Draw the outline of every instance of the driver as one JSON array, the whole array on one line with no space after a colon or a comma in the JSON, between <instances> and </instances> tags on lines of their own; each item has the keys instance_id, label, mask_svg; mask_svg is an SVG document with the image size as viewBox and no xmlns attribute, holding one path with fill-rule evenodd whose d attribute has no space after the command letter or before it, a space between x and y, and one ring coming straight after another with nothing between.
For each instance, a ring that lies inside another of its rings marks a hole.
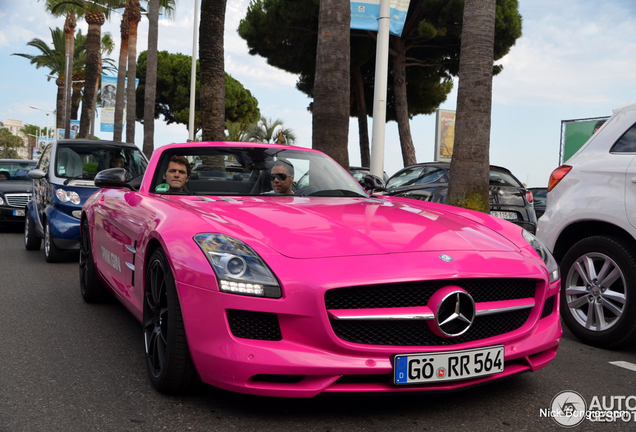
<instances>
[{"instance_id":1,"label":"driver","mask_svg":"<svg viewBox=\"0 0 636 432\"><path fill-rule=\"evenodd\" d=\"M294 178L294 168L291 163L282 159L278 159L273 165L270 174L271 185L274 192L278 194L293 194L292 186Z\"/></svg>"},{"instance_id":2,"label":"driver","mask_svg":"<svg viewBox=\"0 0 636 432\"><path fill-rule=\"evenodd\" d=\"M168 167L163 177L166 181L169 187L168 192L188 192L185 186L186 182L187 182L191 172L191 168L187 159L183 156L179 156L175 155L170 159Z\"/></svg>"}]
</instances>

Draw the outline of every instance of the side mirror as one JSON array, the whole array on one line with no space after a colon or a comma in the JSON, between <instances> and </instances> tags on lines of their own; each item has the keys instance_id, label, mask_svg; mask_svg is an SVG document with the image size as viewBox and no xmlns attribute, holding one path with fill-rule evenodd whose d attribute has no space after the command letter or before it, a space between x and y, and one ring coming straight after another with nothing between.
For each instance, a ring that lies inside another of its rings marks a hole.
<instances>
[{"instance_id":1,"label":"side mirror","mask_svg":"<svg viewBox=\"0 0 636 432\"><path fill-rule=\"evenodd\" d=\"M363 178L361 184L366 191L370 193L377 191L385 191L385 185L383 180L377 176L370 174L366 174Z\"/></svg>"},{"instance_id":2,"label":"side mirror","mask_svg":"<svg viewBox=\"0 0 636 432\"><path fill-rule=\"evenodd\" d=\"M46 175L46 174L43 170L39 169L33 169L28 172L28 177L32 179L37 180L44 178Z\"/></svg>"},{"instance_id":3,"label":"side mirror","mask_svg":"<svg viewBox=\"0 0 636 432\"><path fill-rule=\"evenodd\" d=\"M102 188L109 187L123 187L128 188L132 190L132 186L127 182L127 172L125 168L110 168L98 172L94 179L95 186Z\"/></svg>"}]
</instances>

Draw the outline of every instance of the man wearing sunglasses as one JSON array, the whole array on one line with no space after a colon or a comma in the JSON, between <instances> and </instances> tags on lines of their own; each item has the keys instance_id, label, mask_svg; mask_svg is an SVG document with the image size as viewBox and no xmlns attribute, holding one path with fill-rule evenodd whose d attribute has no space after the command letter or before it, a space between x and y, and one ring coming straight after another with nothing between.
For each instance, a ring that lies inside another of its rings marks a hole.
<instances>
[{"instance_id":1,"label":"man wearing sunglasses","mask_svg":"<svg viewBox=\"0 0 636 432\"><path fill-rule=\"evenodd\" d=\"M272 167L270 174L271 185L274 193L279 194L293 194L292 186L294 178L294 168L292 164L285 160L282 159L275 162Z\"/></svg>"}]
</instances>

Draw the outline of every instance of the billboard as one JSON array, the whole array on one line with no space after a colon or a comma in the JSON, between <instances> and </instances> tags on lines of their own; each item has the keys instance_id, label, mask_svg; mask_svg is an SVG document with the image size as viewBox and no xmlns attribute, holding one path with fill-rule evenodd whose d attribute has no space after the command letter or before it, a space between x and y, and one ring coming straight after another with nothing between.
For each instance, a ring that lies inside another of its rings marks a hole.
<instances>
[{"instance_id":1,"label":"billboard","mask_svg":"<svg viewBox=\"0 0 636 432\"><path fill-rule=\"evenodd\" d=\"M379 26L378 21L380 13L380 0L360 0L358 1L350 0L351 12L351 23L350 28L363 30L378 31ZM409 7L410 0L390 0L390 16L389 33L396 36L401 36Z\"/></svg>"},{"instance_id":2,"label":"billboard","mask_svg":"<svg viewBox=\"0 0 636 432\"><path fill-rule=\"evenodd\" d=\"M101 75L101 113L100 132L114 132L114 116L116 100L117 84L117 77L113 76ZM123 124L125 124L126 116L126 102L124 98L124 107ZM136 79L136 87L139 83L139 79ZM127 83L127 79L126 77L125 83ZM124 93L125 98L126 93Z\"/></svg>"},{"instance_id":3,"label":"billboard","mask_svg":"<svg viewBox=\"0 0 636 432\"><path fill-rule=\"evenodd\" d=\"M455 123L455 111L438 109L436 112L435 145L435 150L434 161L450 162L452 157L454 143Z\"/></svg>"},{"instance_id":4,"label":"billboard","mask_svg":"<svg viewBox=\"0 0 636 432\"><path fill-rule=\"evenodd\" d=\"M568 120L563 120L561 126L561 140L559 156L559 165L563 164L579 150L588 140L605 122L610 116L602 117Z\"/></svg>"}]
</instances>

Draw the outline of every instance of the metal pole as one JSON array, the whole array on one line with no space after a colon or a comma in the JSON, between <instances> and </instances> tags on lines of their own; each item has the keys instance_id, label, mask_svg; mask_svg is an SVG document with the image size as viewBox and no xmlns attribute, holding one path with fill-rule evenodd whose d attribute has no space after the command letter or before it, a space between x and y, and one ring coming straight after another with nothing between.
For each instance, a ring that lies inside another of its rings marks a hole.
<instances>
[{"instance_id":1,"label":"metal pole","mask_svg":"<svg viewBox=\"0 0 636 432\"><path fill-rule=\"evenodd\" d=\"M194 141L195 127L195 110L196 88L196 65L198 41L198 26L197 26L199 18L199 1L195 0L194 11L193 36L192 63L190 93L189 120L189 137L188 141Z\"/></svg>"},{"instance_id":2,"label":"metal pole","mask_svg":"<svg viewBox=\"0 0 636 432\"><path fill-rule=\"evenodd\" d=\"M380 0L380 7L378 24L379 24L377 40L376 55L374 96L373 117L372 140L370 173L383 179L384 165L385 132L386 116L386 106L388 71L389 45L390 5L389 0Z\"/></svg>"}]
</instances>

